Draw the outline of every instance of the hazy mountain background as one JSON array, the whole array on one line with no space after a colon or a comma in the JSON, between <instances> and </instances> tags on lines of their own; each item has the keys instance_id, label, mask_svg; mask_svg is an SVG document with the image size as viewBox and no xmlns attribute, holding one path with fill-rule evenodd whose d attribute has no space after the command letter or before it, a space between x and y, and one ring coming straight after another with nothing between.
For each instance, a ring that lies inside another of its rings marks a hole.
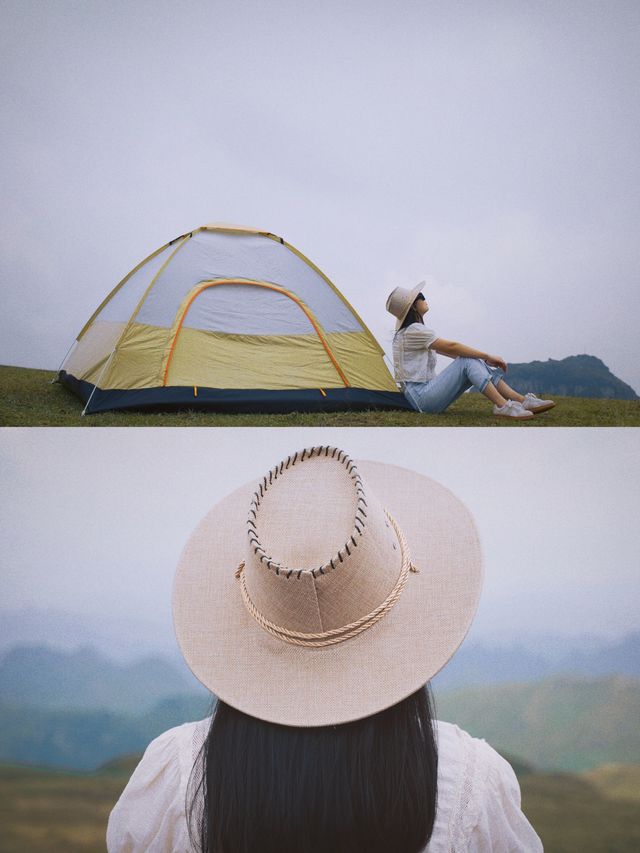
<instances>
[{"instance_id":1,"label":"hazy mountain background","mask_svg":"<svg viewBox=\"0 0 640 853\"><path fill-rule=\"evenodd\" d=\"M635 400L640 399L634 388L614 375L601 359L592 355L583 354L566 357L560 360L550 358L545 361L537 360L525 363L508 363L508 382L515 388L524 392L530 391L540 396L563 396L602 399Z\"/></svg>"},{"instance_id":2,"label":"hazy mountain background","mask_svg":"<svg viewBox=\"0 0 640 853\"><path fill-rule=\"evenodd\" d=\"M134 621L126 616L90 614L72 613L54 609L34 608L0 610L0 659L9 649L19 646L48 646L63 650L77 649L83 646L91 646L113 660L125 662L156 654L177 661L181 661L171 626L165 621L153 622L140 617Z\"/></svg>"},{"instance_id":3,"label":"hazy mountain background","mask_svg":"<svg viewBox=\"0 0 640 853\"><path fill-rule=\"evenodd\" d=\"M37 645L25 643L24 622L18 611L3 614L2 650L0 654L0 761L90 771L119 756L142 751L151 739L170 727L208 715L214 698L196 681L171 645L160 640L154 647L150 637L136 645L134 639L102 627L97 633L91 624L69 614L30 611L29 620L39 625ZM640 706L640 632L615 639L590 638L524 637L516 643L467 642L432 684L439 718L453 721L518 760L544 771L584 771L614 762L640 763L640 732L637 723Z\"/></svg>"},{"instance_id":4,"label":"hazy mountain background","mask_svg":"<svg viewBox=\"0 0 640 853\"><path fill-rule=\"evenodd\" d=\"M508 378L512 385L540 395L552 395L595 398L637 400L638 396L632 387L615 376L599 357L583 354L568 357L560 360L534 361L527 363L509 363Z\"/></svg>"}]
</instances>

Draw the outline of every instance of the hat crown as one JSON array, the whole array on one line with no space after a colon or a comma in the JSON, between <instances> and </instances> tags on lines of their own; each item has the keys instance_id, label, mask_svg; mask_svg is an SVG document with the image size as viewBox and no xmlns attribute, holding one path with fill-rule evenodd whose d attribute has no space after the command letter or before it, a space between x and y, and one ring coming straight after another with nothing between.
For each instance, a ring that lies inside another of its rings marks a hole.
<instances>
[{"instance_id":1,"label":"hat crown","mask_svg":"<svg viewBox=\"0 0 640 853\"><path fill-rule=\"evenodd\" d=\"M286 629L306 633L321 632L343 627L371 612L385 599L397 581L402 562L398 539L377 497L362 478L355 463L344 451L331 447L312 447L291 455L269 471L258 484L249 506L244 572L247 589L252 602L264 618Z\"/></svg>"},{"instance_id":2,"label":"hat crown","mask_svg":"<svg viewBox=\"0 0 640 853\"><path fill-rule=\"evenodd\" d=\"M413 303L424 286L425 282L423 281L413 288L396 287L390 294L386 303L386 310L397 318L397 328L399 327L409 311Z\"/></svg>"},{"instance_id":3,"label":"hat crown","mask_svg":"<svg viewBox=\"0 0 640 853\"><path fill-rule=\"evenodd\" d=\"M413 291L409 289L398 286L392 291L387 300L386 306L386 310L394 316L399 317L403 312L406 313L407 306L411 305L413 301L411 297Z\"/></svg>"}]
</instances>

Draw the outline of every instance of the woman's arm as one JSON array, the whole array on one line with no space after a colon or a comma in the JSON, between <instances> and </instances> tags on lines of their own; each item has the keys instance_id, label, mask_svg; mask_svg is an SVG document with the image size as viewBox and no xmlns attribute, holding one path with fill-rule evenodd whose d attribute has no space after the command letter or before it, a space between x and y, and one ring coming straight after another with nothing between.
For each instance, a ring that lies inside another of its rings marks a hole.
<instances>
[{"instance_id":1,"label":"woman's arm","mask_svg":"<svg viewBox=\"0 0 640 853\"><path fill-rule=\"evenodd\" d=\"M490 365L499 367L506 372L507 370L507 364L501 357L495 356L454 341L438 338L432 343L430 348L434 350L438 353L452 358L461 357L480 358Z\"/></svg>"}]
</instances>

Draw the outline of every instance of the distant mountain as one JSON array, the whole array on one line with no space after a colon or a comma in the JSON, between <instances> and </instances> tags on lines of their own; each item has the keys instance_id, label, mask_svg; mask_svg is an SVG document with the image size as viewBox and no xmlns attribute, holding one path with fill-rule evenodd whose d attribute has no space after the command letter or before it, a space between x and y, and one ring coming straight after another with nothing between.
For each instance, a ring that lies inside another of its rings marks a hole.
<instances>
[{"instance_id":1,"label":"distant mountain","mask_svg":"<svg viewBox=\"0 0 640 853\"><path fill-rule=\"evenodd\" d=\"M187 721L201 720L209 716L215 704L216 700L212 694L204 691L198 694L193 693L168 696L160 702L152 709L144 715L142 722L144 729L161 732Z\"/></svg>"},{"instance_id":2,"label":"distant mountain","mask_svg":"<svg viewBox=\"0 0 640 853\"><path fill-rule=\"evenodd\" d=\"M574 641L564 643L561 638L557 638L555 647L541 642L539 651L532 651L528 644L497 645L493 646L481 643L465 643L447 665L433 680L433 686L445 690L498 683L537 681L557 676L602 676L619 675L640 677L640 632L612 642L585 640L583 649Z\"/></svg>"},{"instance_id":3,"label":"distant mountain","mask_svg":"<svg viewBox=\"0 0 640 853\"><path fill-rule=\"evenodd\" d=\"M103 710L129 712L139 714L156 706L159 701L172 694L189 692L196 693L203 690L185 668L180 668L159 657L149 657L127 665L114 663L90 647L68 652L40 646L15 648L7 653L0 663L0 702L6 705L44 709Z\"/></svg>"},{"instance_id":4,"label":"distant mountain","mask_svg":"<svg viewBox=\"0 0 640 853\"><path fill-rule=\"evenodd\" d=\"M627 763L640 763L640 729L637 724L640 705L640 680L621 677L596 679L557 678L537 683L478 687L444 693L434 692L438 717L454 722L474 735L484 738L501 752L517 755L537 767L559 771L581 771L614 762Z\"/></svg>"},{"instance_id":5,"label":"distant mountain","mask_svg":"<svg viewBox=\"0 0 640 853\"><path fill-rule=\"evenodd\" d=\"M528 363L509 363L508 380L514 387L542 395L551 396L555 395L564 396L632 400L640 399L633 388L612 374L609 369L599 358L589 355L576 355L559 360L535 361Z\"/></svg>"},{"instance_id":6,"label":"distant mountain","mask_svg":"<svg viewBox=\"0 0 640 853\"><path fill-rule=\"evenodd\" d=\"M112 712L44 710L33 708L4 707L0 704L0 755L3 761L76 770L92 770L112 758L144 750L151 739L161 733L161 729L146 728L141 720Z\"/></svg>"},{"instance_id":7,"label":"distant mountain","mask_svg":"<svg viewBox=\"0 0 640 853\"><path fill-rule=\"evenodd\" d=\"M522 637L516 644L504 639L497 639L492 642L469 639L438 677L442 686L451 687L497 682L533 680L557 674L601 675L610 674L640 675L640 633L613 641L604 640L600 637L582 636L566 637L535 634ZM16 647L45 646L65 652L91 647L108 660L122 664L131 664L145 657L159 657L190 677L169 624L122 618L89 616L42 609L0 610L0 668L3 655Z\"/></svg>"},{"instance_id":8,"label":"distant mountain","mask_svg":"<svg viewBox=\"0 0 640 853\"><path fill-rule=\"evenodd\" d=\"M149 742L166 730L187 721L203 719L209 713L211 698L210 694L198 696L191 695L165 700L147 714L136 716L113 712L97 711L48 710L0 704L0 761L79 770L92 770L116 758L144 751Z\"/></svg>"},{"instance_id":9,"label":"distant mountain","mask_svg":"<svg viewBox=\"0 0 640 853\"><path fill-rule=\"evenodd\" d=\"M593 641L585 642L586 649L582 649L573 641L564 648L562 639L558 638L556 648L550 648L541 643L539 652L533 651L526 645L517 643L509 645L489 645L477 642L464 644L454 657L433 681L434 685L443 690L499 683L536 681L556 676L588 676L621 675L640 677L640 633L635 633L615 642Z\"/></svg>"},{"instance_id":10,"label":"distant mountain","mask_svg":"<svg viewBox=\"0 0 640 853\"><path fill-rule=\"evenodd\" d=\"M180 656L169 618L155 622L142 618L133 619L124 616L72 613L50 609L26 608L10 610L0 610L0 654L16 646L27 646L44 645L67 651L89 645L111 659L127 662L146 656L160 655L171 660L178 660Z\"/></svg>"},{"instance_id":11,"label":"distant mountain","mask_svg":"<svg viewBox=\"0 0 640 853\"><path fill-rule=\"evenodd\" d=\"M208 695L190 672L182 659L155 655L124 663L111 660L103 653L89 647L69 651L43 646L22 646L8 650L0 660L0 703L14 707L69 710L99 710L139 714L162 707L163 702L174 702L176 697ZM437 691L495 684L534 682L558 676L602 676L621 675L640 677L640 632L613 642L585 638L584 642L562 640L519 643L508 645L492 645L476 642L465 643L449 664L432 681ZM168 712L168 719L177 719L182 712Z\"/></svg>"},{"instance_id":12,"label":"distant mountain","mask_svg":"<svg viewBox=\"0 0 640 853\"><path fill-rule=\"evenodd\" d=\"M449 663L433 680L433 686L444 691L467 686L478 686L495 683L534 681L547 677L553 673L553 665L545 656L529 650L524 646L517 644L506 646L493 646L478 643L463 645Z\"/></svg>"},{"instance_id":13,"label":"distant mountain","mask_svg":"<svg viewBox=\"0 0 640 853\"><path fill-rule=\"evenodd\" d=\"M640 676L640 633L631 634L619 641L586 651L578 649L574 650L562 660L556 671L581 675L599 676L615 672L622 675Z\"/></svg>"}]
</instances>

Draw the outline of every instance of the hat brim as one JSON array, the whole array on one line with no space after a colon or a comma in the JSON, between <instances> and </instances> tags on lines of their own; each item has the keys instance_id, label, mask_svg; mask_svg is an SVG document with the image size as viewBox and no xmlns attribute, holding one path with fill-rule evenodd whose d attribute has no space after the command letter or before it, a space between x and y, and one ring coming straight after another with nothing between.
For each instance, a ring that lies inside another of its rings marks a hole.
<instances>
[{"instance_id":1,"label":"hat brim","mask_svg":"<svg viewBox=\"0 0 640 853\"><path fill-rule=\"evenodd\" d=\"M406 309L397 320L395 328L397 332L399 330L414 302L420 292L421 292L425 285L425 281L422 281L409 292L408 300L408 304Z\"/></svg>"},{"instance_id":2,"label":"hat brim","mask_svg":"<svg viewBox=\"0 0 640 853\"><path fill-rule=\"evenodd\" d=\"M322 648L305 648L280 641L264 631L245 608L234 573L244 554L246 514L255 484L244 485L216 505L193 532L183 552L174 582L173 601L174 629L185 660L198 680L226 703L257 718L286 725L302 727L338 724L365 717L395 704L428 682L451 658L469 630L479 599L482 581L482 560L478 535L472 517L460 500L440 484L413 471L377 462L358 462L358 470L403 530L419 573L410 575L400 599L378 623L352 639Z\"/></svg>"}]
</instances>

